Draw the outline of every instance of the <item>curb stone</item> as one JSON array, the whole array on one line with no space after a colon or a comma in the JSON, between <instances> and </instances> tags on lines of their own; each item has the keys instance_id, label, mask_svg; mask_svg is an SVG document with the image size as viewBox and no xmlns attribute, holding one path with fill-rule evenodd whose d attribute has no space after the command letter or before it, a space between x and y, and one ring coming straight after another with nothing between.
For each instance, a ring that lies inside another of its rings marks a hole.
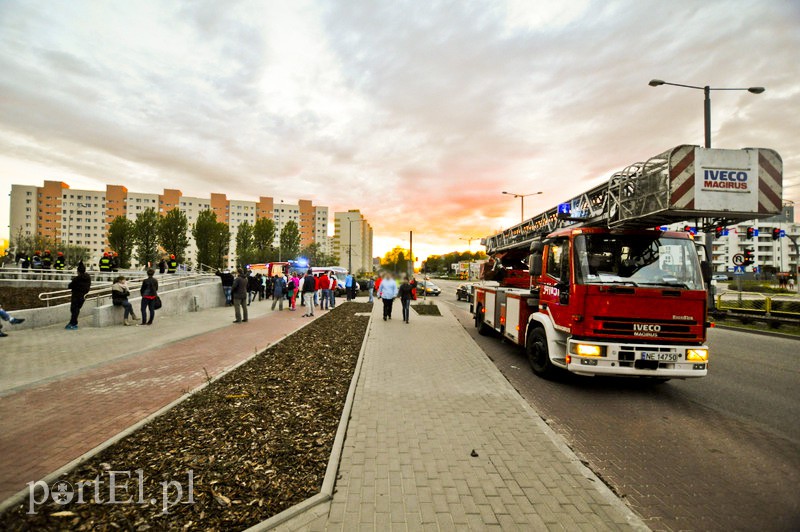
<instances>
[{"instance_id":1,"label":"curb stone","mask_svg":"<svg viewBox=\"0 0 800 532\"><path fill-rule=\"evenodd\" d=\"M358 382L361 371L368 338L372 327L372 312L369 319L345 402L321 489L319 493L249 528L244 532L260 532L274 529L278 527L287 530L295 530L328 513L333 495L344 443L353 405Z\"/></svg>"},{"instance_id":2,"label":"curb stone","mask_svg":"<svg viewBox=\"0 0 800 532\"><path fill-rule=\"evenodd\" d=\"M249 361L259 353L258 352L250 354L243 360L223 370L212 378L166 405L90 450L39 480L45 483L49 486L65 473L74 469L81 464L112 445L116 443L184 401L193 395ZM28 486L0 503L0 514L23 501L30 491ZM279 340L266 345L263 350L268 349L295 334L316 320L312 320L305 323Z\"/></svg>"}]
</instances>

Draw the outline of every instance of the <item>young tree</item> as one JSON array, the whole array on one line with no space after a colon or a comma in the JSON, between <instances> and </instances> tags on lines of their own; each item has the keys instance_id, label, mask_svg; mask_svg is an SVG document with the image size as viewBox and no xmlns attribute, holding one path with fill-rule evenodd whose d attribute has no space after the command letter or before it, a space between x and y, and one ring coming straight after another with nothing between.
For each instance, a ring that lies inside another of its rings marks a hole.
<instances>
[{"instance_id":1,"label":"young tree","mask_svg":"<svg viewBox=\"0 0 800 532\"><path fill-rule=\"evenodd\" d=\"M158 237L159 217L154 208L149 208L138 215L134 224L134 230L136 245L136 258L140 265L151 265L158 261L159 256L158 247Z\"/></svg>"},{"instance_id":2,"label":"young tree","mask_svg":"<svg viewBox=\"0 0 800 532\"><path fill-rule=\"evenodd\" d=\"M222 268L225 266L229 252L230 245L231 233L228 225L223 222L217 222L213 232L212 241L212 248L213 252L211 265L217 268Z\"/></svg>"},{"instance_id":3,"label":"young tree","mask_svg":"<svg viewBox=\"0 0 800 532\"><path fill-rule=\"evenodd\" d=\"M244 221L237 229L236 242L236 258L237 266L242 267L251 262L254 254L254 249L253 226L250 225L248 221Z\"/></svg>"},{"instance_id":4,"label":"young tree","mask_svg":"<svg viewBox=\"0 0 800 532\"><path fill-rule=\"evenodd\" d=\"M185 251L189 244L187 233L189 228L188 218L184 212L175 207L164 216L160 218L158 226L158 239L159 243L166 253L175 255L177 261L180 263L184 262L185 256Z\"/></svg>"},{"instance_id":5,"label":"young tree","mask_svg":"<svg viewBox=\"0 0 800 532\"><path fill-rule=\"evenodd\" d=\"M255 252L255 262L270 262L269 254L274 248L274 241L276 231L274 221L268 218L259 218L255 223L253 229L253 245Z\"/></svg>"},{"instance_id":6,"label":"young tree","mask_svg":"<svg viewBox=\"0 0 800 532\"><path fill-rule=\"evenodd\" d=\"M110 248L118 254L121 267L126 269L131 267L131 259L136 239L135 232L134 222L128 219L124 216L117 216L110 224L108 232L108 239Z\"/></svg>"},{"instance_id":7,"label":"young tree","mask_svg":"<svg viewBox=\"0 0 800 532\"><path fill-rule=\"evenodd\" d=\"M216 215L212 210L208 209L199 213L197 220L192 229L192 235L195 241L197 252L197 257L198 267L206 266L219 268L223 264L219 261L220 247L220 235L222 231L220 224L228 228L226 224L217 221ZM227 239L223 255L226 255L228 251Z\"/></svg>"},{"instance_id":8,"label":"young tree","mask_svg":"<svg viewBox=\"0 0 800 532\"><path fill-rule=\"evenodd\" d=\"M296 259L300 249L300 244L301 238L299 229L297 223L293 221L288 221L282 230L280 236L280 251L281 258L285 261Z\"/></svg>"},{"instance_id":9,"label":"young tree","mask_svg":"<svg viewBox=\"0 0 800 532\"><path fill-rule=\"evenodd\" d=\"M405 257L409 254L408 250L401 247L401 246L397 246L385 254L381 261L381 266L382 268L396 272L404 272L407 265Z\"/></svg>"}]
</instances>

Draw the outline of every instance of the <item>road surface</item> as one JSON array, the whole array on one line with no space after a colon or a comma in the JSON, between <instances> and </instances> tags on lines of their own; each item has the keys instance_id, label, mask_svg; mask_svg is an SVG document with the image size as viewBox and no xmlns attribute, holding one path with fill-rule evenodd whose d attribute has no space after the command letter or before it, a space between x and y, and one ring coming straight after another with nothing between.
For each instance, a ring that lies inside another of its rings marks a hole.
<instances>
[{"instance_id":1,"label":"road surface","mask_svg":"<svg viewBox=\"0 0 800 532\"><path fill-rule=\"evenodd\" d=\"M800 530L800 369L800 341L717 329L709 331L710 370L707 378L681 381L675 380L659 385L632 379L594 378L564 374L551 381L533 375L520 349L499 339L478 336L465 302L455 302L455 288L458 282L436 281L443 290L440 300L451 305L462 324L513 385L601 478L656 530Z\"/></svg>"}]
</instances>

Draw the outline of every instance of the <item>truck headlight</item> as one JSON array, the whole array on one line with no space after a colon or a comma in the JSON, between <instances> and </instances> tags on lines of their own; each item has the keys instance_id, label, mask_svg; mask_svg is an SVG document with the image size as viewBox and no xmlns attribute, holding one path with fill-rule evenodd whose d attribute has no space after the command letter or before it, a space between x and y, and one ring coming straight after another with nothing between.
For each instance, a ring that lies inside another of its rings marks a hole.
<instances>
[{"instance_id":1,"label":"truck headlight","mask_svg":"<svg viewBox=\"0 0 800 532\"><path fill-rule=\"evenodd\" d=\"M575 345L576 352L577 355L585 357L600 357L604 355L604 348L605 347L591 344L585 344L579 343Z\"/></svg>"},{"instance_id":2,"label":"truck headlight","mask_svg":"<svg viewBox=\"0 0 800 532\"><path fill-rule=\"evenodd\" d=\"M708 349L686 349L686 360L689 361L700 362L704 362L708 360Z\"/></svg>"}]
</instances>

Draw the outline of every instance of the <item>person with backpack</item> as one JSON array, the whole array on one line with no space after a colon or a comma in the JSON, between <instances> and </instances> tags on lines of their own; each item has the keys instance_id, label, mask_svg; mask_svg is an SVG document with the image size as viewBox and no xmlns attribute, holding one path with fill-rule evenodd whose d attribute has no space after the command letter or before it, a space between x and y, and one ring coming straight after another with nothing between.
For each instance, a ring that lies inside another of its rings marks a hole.
<instances>
[{"instance_id":1,"label":"person with backpack","mask_svg":"<svg viewBox=\"0 0 800 532\"><path fill-rule=\"evenodd\" d=\"M410 303L413 298L413 289L407 277L404 277L403 281L398 290L398 294L400 298L402 307L403 321L407 324L409 323L410 313Z\"/></svg>"},{"instance_id":2,"label":"person with backpack","mask_svg":"<svg viewBox=\"0 0 800 532\"><path fill-rule=\"evenodd\" d=\"M274 282L273 287L273 297L272 310L275 310L276 304L280 303L279 304L279 310L282 311L283 309L283 303L287 288L287 284L283 273L279 272Z\"/></svg>"},{"instance_id":3,"label":"person with backpack","mask_svg":"<svg viewBox=\"0 0 800 532\"><path fill-rule=\"evenodd\" d=\"M128 300L130 294L125 277L123 276L118 276L114 281L112 288L112 304L115 306L120 306L124 308L123 326L130 326L131 324L128 319L129 317L133 320L139 319L135 316L132 305Z\"/></svg>"},{"instance_id":4,"label":"person with backpack","mask_svg":"<svg viewBox=\"0 0 800 532\"><path fill-rule=\"evenodd\" d=\"M64 328L68 330L78 330L78 317L81 309L85 301L86 296L90 290L91 286L91 278L86 272L86 268L82 261L77 265L77 275L73 277L67 288L71 290L71 296L70 307L71 317L69 322Z\"/></svg>"},{"instance_id":5,"label":"person with backpack","mask_svg":"<svg viewBox=\"0 0 800 532\"><path fill-rule=\"evenodd\" d=\"M142 325L152 325L156 308L156 302L158 299L158 280L154 277L155 271L151 268L147 270L147 278L143 281L140 289L141 297L141 303ZM149 321L147 318L147 310L149 309L150 314Z\"/></svg>"},{"instance_id":6,"label":"person with backpack","mask_svg":"<svg viewBox=\"0 0 800 532\"><path fill-rule=\"evenodd\" d=\"M233 323L247 322L248 318L247 299L248 295L247 288L248 279L246 274L241 268L237 270L237 277L234 279L232 287L232 297L235 314L235 319Z\"/></svg>"}]
</instances>

